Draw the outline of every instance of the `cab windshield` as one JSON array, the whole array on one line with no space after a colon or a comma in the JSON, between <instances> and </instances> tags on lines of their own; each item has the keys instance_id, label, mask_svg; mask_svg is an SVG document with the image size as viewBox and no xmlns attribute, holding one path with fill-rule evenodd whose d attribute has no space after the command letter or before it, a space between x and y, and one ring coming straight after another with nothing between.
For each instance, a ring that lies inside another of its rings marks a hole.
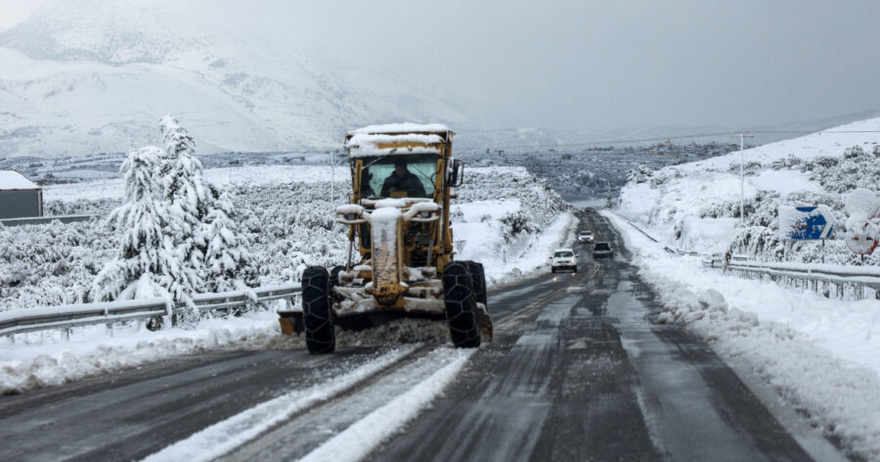
<instances>
[{"instance_id":1,"label":"cab windshield","mask_svg":"<svg viewBox=\"0 0 880 462\"><path fill-rule=\"evenodd\" d=\"M434 179L436 178L438 156L431 154L419 154L417 155L390 155L375 159L365 160L362 172L361 191L361 196L367 198L392 197L432 197L435 189Z\"/></svg>"},{"instance_id":2,"label":"cab windshield","mask_svg":"<svg viewBox=\"0 0 880 462\"><path fill-rule=\"evenodd\" d=\"M573 257L573 252L567 251L561 251L555 253L555 257L558 258L568 258Z\"/></svg>"}]
</instances>

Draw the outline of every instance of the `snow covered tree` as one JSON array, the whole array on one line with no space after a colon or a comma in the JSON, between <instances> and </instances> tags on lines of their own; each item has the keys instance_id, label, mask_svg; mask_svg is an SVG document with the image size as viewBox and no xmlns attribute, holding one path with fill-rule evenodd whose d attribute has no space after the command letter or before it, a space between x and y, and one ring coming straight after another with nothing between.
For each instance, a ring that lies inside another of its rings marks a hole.
<instances>
[{"instance_id":1,"label":"snow covered tree","mask_svg":"<svg viewBox=\"0 0 880 462\"><path fill-rule=\"evenodd\" d=\"M126 181L126 196L124 204L113 211L108 221L115 229L124 231L119 257L106 265L92 283L93 298L97 300L131 299L167 295L176 303L191 308L178 321L185 325L198 320L198 313L192 303L192 295L206 290L219 291L244 288L256 283L256 275L249 262L249 255L244 246L244 241L233 219L234 209L230 196L222 193L203 179L201 162L193 156L194 140L173 116L163 116L159 122L165 148L147 147L132 151L121 168Z\"/></svg>"},{"instance_id":2,"label":"snow covered tree","mask_svg":"<svg viewBox=\"0 0 880 462\"><path fill-rule=\"evenodd\" d=\"M184 267L185 278L180 282L195 292L240 289L254 283L255 277L249 266L249 258L236 224L232 219L234 209L230 196L224 195L204 179L202 163L194 156L194 141L191 135L181 126L176 118L166 114L160 123L168 164L164 171L163 181L164 197L174 218L174 243L177 254Z\"/></svg>"},{"instance_id":3,"label":"snow covered tree","mask_svg":"<svg viewBox=\"0 0 880 462\"><path fill-rule=\"evenodd\" d=\"M250 285L255 285L257 276L250 264L250 255L244 246L244 240L233 217L234 209L232 198L228 192L223 192L215 201L202 226L200 235L205 243L204 253L205 271L204 278L207 291L214 292L243 289Z\"/></svg>"},{"instance_id":4,"label":"snow covered tree","mask_svg":"<svg viewBox=\"0 0 880 462\"><path fill-rule=\"evenodd\" d=\"M211 197L209 189L203 179L201 162L193 156L194 150L194 140L173 116L167 115L160 119L160 127L163 137L166 164L162 168L162 189L173 248L182 269L177 275L176 284L189 293L201 292L204 288L203 273L204 258L196 235L209 210Z\"/></svg>"},{"instance_id":5,"label":"snow covered tree","mask_svg":"<svg viewBox=\"0 0 880 462\"><path fill-rule=\"evenodd\" d=\"M121 167L126 184L125 202L111 213L107 221L114 228L122 231L119 255L98 273L92 284L92 298L99 301L122 299L134 299L173 295L171 283L179 266L175 261L171 244L165 233L165 210L161 201L161 185L158 178L163 152L160 148L150 146L131 151Z\"/></svg>"}]
</instances>

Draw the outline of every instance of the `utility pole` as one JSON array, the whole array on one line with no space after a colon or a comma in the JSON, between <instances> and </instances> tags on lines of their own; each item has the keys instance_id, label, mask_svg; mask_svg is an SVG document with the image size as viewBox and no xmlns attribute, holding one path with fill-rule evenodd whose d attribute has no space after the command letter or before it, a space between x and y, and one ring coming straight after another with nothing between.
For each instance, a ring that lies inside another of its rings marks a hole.
<instances>
[{"instance_id":1,"label":"utility pole","mask_svg":"<svg viewBox=\"0 0 880 462\"><path fill-rule=\"evenodd\" d=\"M744 223L744 138L754 138L756 135L748 135L742 132L737 135L731 134L731 136L739 136L740 140L740 170L741 190L740 211L740 215L741 223L745 224Z\"/></svg>"},{"instance_id":2,"label":"utility pole","mask_svg":"<svg viewBox=\"0 0 880 462\"><path fill-rule=\"evenodd\" d=\"M330 195L331 199L331 203L335 203L335 159L335 153L332 151L327 151L329 155L329 162L331 169L331 193Z\"/></svg>"}]
</instances>

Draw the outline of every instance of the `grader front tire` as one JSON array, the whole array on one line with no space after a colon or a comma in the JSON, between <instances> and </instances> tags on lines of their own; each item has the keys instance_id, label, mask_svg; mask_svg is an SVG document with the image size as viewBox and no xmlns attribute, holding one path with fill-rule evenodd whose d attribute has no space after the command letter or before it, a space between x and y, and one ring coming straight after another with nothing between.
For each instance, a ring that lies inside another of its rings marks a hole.
<instances>
[{"instance_id":1,"label":"grader front tire","mask_svg":"<svg viewBox=\"0 0 880 462\"><path fill-rule=\"evenodd\" d=\"M442 278L446 316L449 324L451 340L456 348L475 348L480 346L481 340L475 313L475 296L472 276L465 262L450 262L444 270Z\"/></svg>"},{"instance_id":2,"label":"grader front tire","mask_svg":"<svg viewBox=\"0 0 880 462\"><path fill-rule=\"evenodd\" d=\"M330 316L329 276L325 268L313 266L305 269L302 279L302 292L303 318L307 348L311 354L327 354L335 351L335 329Z\"/></svg>"}]
</instances>

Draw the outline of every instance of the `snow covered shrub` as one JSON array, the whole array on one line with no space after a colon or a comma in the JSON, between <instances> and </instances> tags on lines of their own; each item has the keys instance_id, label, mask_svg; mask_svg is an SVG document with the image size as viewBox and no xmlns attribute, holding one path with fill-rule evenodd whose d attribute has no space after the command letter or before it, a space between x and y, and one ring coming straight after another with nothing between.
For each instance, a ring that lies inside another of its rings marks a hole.
<instances>
[{"instance_id":1,"label":"snow covered shrub","mask_svg":"<svg viewBox=\"0 0 880 462\"><path fill-rule=\"evenodd\" d=\"M90 222L71 223L66 225L58 221L44 225L31 225L5 228L0 231L0 296L4 301L7 309L74 303L83 300L85 295L84 282L93 277L95 266L112 253L114 241L106 232L94 231L94 224Z\"/></svg>"},{"instance_id":2,"label":"snow covered shrub","mask_svg":"<svg viewBox=\"0 0 880 462\"><path fill-rule=\"evenodd\" d=\"M319 182L310 184L290 183L266 186L239 185L235 191L234 202L244 220L241 227L244 231L253 257L251 263L257 274L260 284L275 284L285 282L298 282L304 267L311 265L330 267L346 262L347 240L347 228L335 222L335 209L341 203L331 202L330 183Z\"/></svg>"},{"instance_id":3,"label":"snow covered shrub","mask_svg":"<svg viewBox=\"0 0 880 462\"><path fill-rule=\"evenodd\" d=\"M93 199L91 200L79 199L74 201L46 201L44 211L46 216L84 215L105 216L109 215L113 209L119 206L121 202L117 199Z\"/></svg>"},{"instance_id":4,"label":"snow covered shrub","mask_svg":"<svg viewBox=\"0 0 880 462\"><path fill-rule=\"evenodd\" d=\"M774 170L791 169L803 165L804 161L800 158L793 155L794 154L789 154L787 157L773 161L770 167Z\"/></svg>"},{"instance_id":5,"label":"snow covered shrub","mask_svg":"<svg viewBox=\"0 0 880 462\"><path fill-rule=\"evenodd\" d=\"M756 161L747 161L742 167L743 172L745 176L753 176L760 172L763 166L760 162ZM738 173L740 170L740 163L731 163L728 169L729 172L733 172Z\"/></svg>"},{"instance_id":6,"label":"snow covered shrub","mask_svg":"<svg viewBox=\"0 0 880 462\"><path fill-rule=\"evenodd\" d=\"M875 189L880 179L880 150L876 146L870 153L858 146L854 146L847 149L840 159L825 157L820 157L804 165L802 170L811 172L810 179L821 184L826 190L842 194L857 188Z\"/></svg>"},{"instance_id":7,"label":"snow covered shrub","mask_svg":"<svg viewBox=\"0 0 880 462\"><path fill-rule=\"evenodd\" d=\"M733 245L734 253L739 254L745 254L756 259L768 261L781 261L785 252L784 243L780 238L778 231L762 226L750 226L740 233Z\"/></svg>"},{"instance_id":8,"label":"snow covered shrub","mask_svg":"<svg viewBox=\"0 0 880 462\"><path fill-rule=\"evenodd\" d=\"M504 226L502 232L505 242L509 243L514 238L522 234L535 234L540 232L540 228L534 224L526 214L521 211L517 211L512 213L507 213L501 217L500 221Z\"/></svg>"},{"instance_id":9,"label":"snow covered shrub","mask_svg":"<svg viewBox=\"0 0 880 462\"><path fill-rule=\"evenodd\" d=\"M464 183L455 191L461 202L474 202L492 200L500 198L515 199L519 200L527 214L533 217L536 223L542 226L546 224L562 211L569 210L571 206L567 203L541 179L536 177L523 168L515 167L499 167L491 169L467 170Z\"/></svg>"},{"instance_id":10,"label":"snow covered shrub","mask_svg":"<svg viewBox=\"0 0 880 462\"><path fill-rule=\"evenodd\" d=\"M645 183L653 180L654 173L657 169L647 166L641 165L636 169L630 170L627 175L627 182L632 183Z\"/></svg>"}]
</instances>

